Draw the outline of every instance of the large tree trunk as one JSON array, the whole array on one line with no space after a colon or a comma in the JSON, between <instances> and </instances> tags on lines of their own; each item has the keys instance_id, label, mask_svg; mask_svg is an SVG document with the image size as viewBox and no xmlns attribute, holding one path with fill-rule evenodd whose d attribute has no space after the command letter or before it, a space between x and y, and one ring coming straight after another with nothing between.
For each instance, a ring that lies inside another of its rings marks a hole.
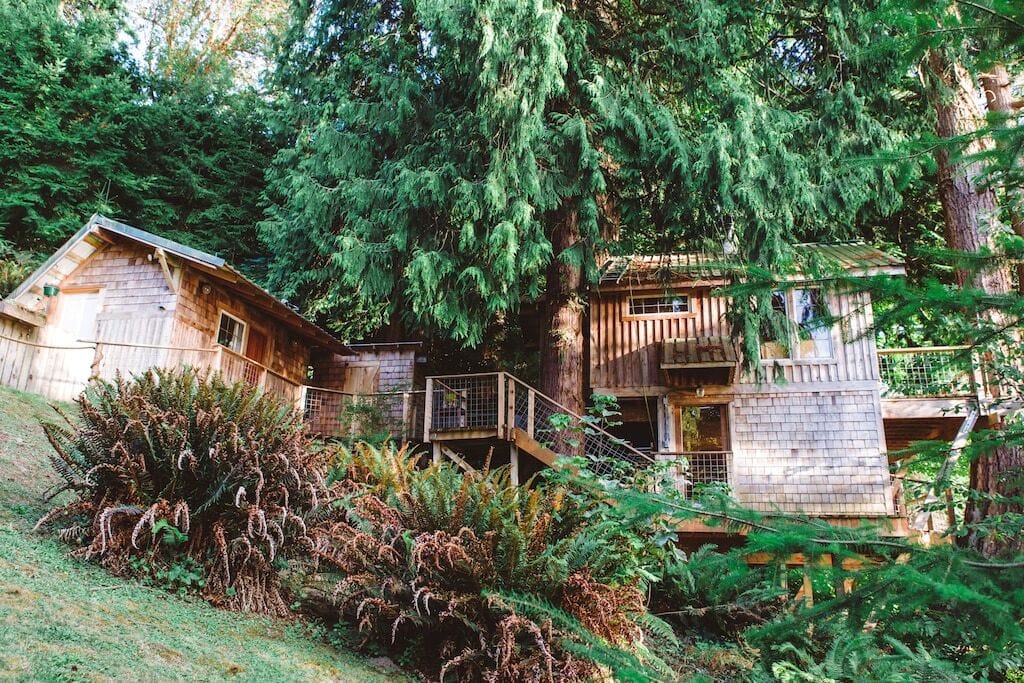
<instances>
[{"instance_id":1,"label":"large tree trunk","mask_svg":"<svg viewBox=\"0 0 1024 683\"><path fill-rule=\"evenodd\" d=\"M997 217L997 203L994 191L976 184L983 170L981 161L960 158L984 151L990 144L985 138L974 138L961 150L951 150L949 145L940 145L935 153L938 166L938 191L943 210L946 240L950 248L970 253L994 247L994 237L1000 227ZM941 141L965 136L973 136L985 122L975 99L975 88L970 73L958 62L948 62L940 53L933 51L928 54L928 66L937 84L931 89L932 103L937 116L936 131ZM1010 276L1003 267L991 267L973 275L961 268L957 272L958 284L975 286L989 293L1007 293L1010 289Z\"/></svg>"},{"instance_id":2,"label":"large tree trunk","mask_svg":"<svg viewBox=\"0 0 1024 683\"><path fill-rule=\"evenodd\" d=\"M584 408L583 385L583 301L581 296L582 274L580 266L565 263L560 257L564 251L576 245L580 238L577 213L574 209L563 213L563 218L552 234L553 258L547 269L546 297L542 327L541 352L541 390L570 411L581 415Z\"/></svg>"},{"instance_id":3,"label":"large tree trunk","mask_svg":"<svg viewBox=\"0 0 1024 683\"><path fill-rule=\"evenodd\" d=\"M979 186L978 181L983 169L980 161L962 158L981 152L990 142L973 137L964 150L951 150L949 145L940 145L936 152L938 168L938 191L943 210L947 243L950 248L965 252L977 252L984 248L993 248L997 231L1001 229L996 214L998 206L993 189ZM939 52L929 52L926 65L935 84L930 90L937 119L937 133L940 139L947 140L974 135L983 124L983 118L975 98L976 91L971 76L960 62L948 62ZM1024 454L1017 448L1000 446L972 460L970 474L970 491L964 517L966 523L976 524L1004 512L1024 512L1022 505L1002 503L1001 499L1019 494L1019 478L1024 466ZM1010 291L1011 280L1007 269L993 266L974 273L962 268L957 271L958 284L980 288L990 294L1004 294ZM1011 544L1010 540L972 532L965 540L967 544L987 554L996 554ZM980 313L991 324L1000 325L1002 314L992 309ZM999 428L999 421L990 421L990 427Z\"/></svg>"},{"instance_id":4,"label":"large tree trunk","mask_svg":"<svg viewBox=\"0 0 1024 683\"><path fill-rule=\"evenodd\" d=\"M1010 76L1004 65L998 64L980 77L982 86L985 95L987 109L991 114L995 114L1000 120L999 125L1009 125L1009 117L1015 112L1015 104L1012 97ZM1024 237L1024 216L1018 211L1013 211L1010 217L1011 227L1016 234ZM1024 264L1018 264L1016 271L1018 293L1024 294ZM1020 188L1006 188L1009 193L1019 198Z\"/></svg>"}]
</instances>

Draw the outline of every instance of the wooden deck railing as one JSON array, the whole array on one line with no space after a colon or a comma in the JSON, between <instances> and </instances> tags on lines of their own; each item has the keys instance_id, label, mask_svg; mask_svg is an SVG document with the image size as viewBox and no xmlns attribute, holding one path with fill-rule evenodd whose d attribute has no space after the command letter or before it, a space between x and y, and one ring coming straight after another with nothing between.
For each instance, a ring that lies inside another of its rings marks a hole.
<instances>
[{"instance_id":1,"label":"wooden deck railing","mask_svg":"<svg viewBox=\"0 0 1024 683\"><path fill-rule=\"evenodd\" d=\"M977 396L983 387L983 381L970 346L945 346L937 347L878 349L879 374L883 387L883 398L956 398Z\"/></svg>"},{"instance_id":2,"label":"wooden deck railing","mask_svg":"<svg viewBox=\"0 0 1024 683\"><path fill-rule=\"evenodd\" d=\"M422 433L425 391L414 390L358 394L310 386L303 388L303 415L309 431L319 435L336 438L358 436L366 437L385 436L400 442L418 440Z\"/></svg>"},{"instance_id":3,"label":"wooden deck railing","mask_svg":"<svg viewBox=\"0 0 1024 683\"><path fill-rule=\"evenodd\" d=\"M640 467L655 462L652 458L508 373L490 373L429 377L427 381L423 441L442 441L481 438L495 438L512 441L517 429L540 447L559 451L577 451L591 461L591 469L600 474L610 473L616 460Z\"/></svg>"}]
</instances>

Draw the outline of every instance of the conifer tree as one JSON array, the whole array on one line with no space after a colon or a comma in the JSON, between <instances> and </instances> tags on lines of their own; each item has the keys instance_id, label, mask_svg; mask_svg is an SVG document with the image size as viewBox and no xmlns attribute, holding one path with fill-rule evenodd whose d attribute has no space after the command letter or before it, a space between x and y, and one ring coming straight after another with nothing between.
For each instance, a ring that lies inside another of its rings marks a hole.
<instances>
[{"instance_id":1,"label":"conifer tree","mask_svg":"<svg viewBox=\"0 0 1024 683\"><path fill-rule=\"evenodd\" d=\"M667 249L721 239L732 225L749 260L774 267L787 260L789 241L849 233L856 214L868 201L884 210L898 202L891 170L851 162L889 146L893 134L880 117L892 98L880 87L891 57L859 58L856 51L873 39L877 27L861 21L860 3L767 3L688 1L650 3L531 0L404 0L301 3L278 62L283 124L294 142L280 154L271 175L272 208L262 229L278 255L271 276L281 292L315 310L336 310L354 290L362 300L409 312L409 322L476 345L493 317L516 311L523 300L544 298L542 388L570 409L581 406L582 325L587 285L595 277L596 256L620 239L630 246ZM765 300L737 308L739 329L755 332L750 315L771 307Z\"/></svg>"}]
</instances>

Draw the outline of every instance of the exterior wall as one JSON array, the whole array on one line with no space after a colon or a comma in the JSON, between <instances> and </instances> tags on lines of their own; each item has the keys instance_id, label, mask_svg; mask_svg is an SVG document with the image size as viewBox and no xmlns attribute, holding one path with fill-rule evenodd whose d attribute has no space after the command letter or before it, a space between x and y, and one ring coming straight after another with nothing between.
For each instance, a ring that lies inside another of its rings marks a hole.
<instances>
[{"instance_id":1,"label":"exterior wall","mask_svg":"<svg viewBox=\"0 0 1024 683\"><path fill-rule=\"evenodd\" d=\"M730 334L725 318L727 300L721 297L712 297L710 288L689 289L679 288L679 292L689 295L691 312L681 315L654 317L628 315L628 301L631 296L642 293L656 294L664 289L600 292L590 302L590 386L614 393L619 389L627 388L637 390L663 386L660 369L661 342L665 339L701 336L722 336Z\"/></svg>"},{"instance_id":2,"label":"exterior wall","mask_svg":"<svg viewBox=\"0 0 1024 683\"><path fill-rule=\"evenodd\" d=\"M355 346L358 356L343 356L335 354L313 358L313 385L344 392L361 394L396 391L411 389L416 385L416 356L419 346L397 345L376 345L365 347Z\"/></svg>"},{"instance_id":3,"label":"exterior wall","mask_svg":"<svg viewBox=\"0 0 1024 683\"><path fill-rule=\"evenodd\" d=\"M170 342L171 346L187 349L217 349L217 336L221 310L268 336L268 346L263 365L295 384L306 384L310 355L308 343L267 313L249 304L240 297L220 286L215 278L206 276L198 270L186 265L180 277L179 295ZM210 292L204 294L201 287L209 284Z\"/></svg>"},{"instance_id":4,"label":"exterior wall","mask_svg":"<svg viewBox=\"0 0 1024 683\"><path fill-rule=\"evenodd\" d=\"M71 258L62 260L47 276L47 282L60 285L60 294L48 298L37 292L26 293L18 303L29 310L46 316L43 326L35 327L0 317L0 350L0 383L58 400L70 400L79 394L92 375L111 379L117 371L128 373L166 363L166 350L147 346L166 346L170 335L176 296L167 283L159 264L149 261L147 252L137 246L89 241L78 255L73 249ZM84 291L98 291L100 298L94 339L77 340L64 333L57 324L72 294Z\"/></svg>"},{"instance_id":5,"label":"exterior wall","mask_svg":"<svg viewBox=\"0 0 1024 683\"><path fill-rule=\"evenodd\" d=\"M166 347L170 341L177 295L170 287L158 262L149 258L153 251L132 243L116 243L100 249L66 278L56 299L56 315L60 314L63 295L75 290L100 290L101 303L97 318L96 341L100 342L94 362L97 375L110 379L119 371L125 374L168 364L167 349L150 347Z\"/></svg>"},{"instance_id":6,"label":"exterior wall","mask_svg":"<svg viewBox=\"0 0 1024 683\"><path fill-rule=\"evenodd\" d=\"M729 477L732 489L739 500L758 510L833 516L888 516L894 514L890 479L885 451L880 402L877 390L869 388L839 391L801 391L788 389L737 394L731 402L732 462Z\"/></svg>"},{"instance_id":7,"label":"exterior wall","mask_svg":"<svg viewBox=\"0 0 1024 683\"><path fill-rule=\"evenodd\" d=\"M672 338L690 338L700 336L730 336L730 330L725 318L728 302L725 298L712 296L710 288L681 288L672 290L690 296L691 313L668 316L628 316L628 300L632 295L661 293L665 288L625 291L603 291L592 299L590 311L590 385L595 389L619 395L637 395L668 392L660 371L661 341ZM766 370L777 379L792 383L838 382L878 380L877 356L873 334L863 335L872 325L870 297L864 292L828 293L829 311L843 320L842 325L832 330L833 358L825 360L791 360L765 361ZM742 377L740 384L756 384L753 377Z\"/></svg>"}]
</instances>

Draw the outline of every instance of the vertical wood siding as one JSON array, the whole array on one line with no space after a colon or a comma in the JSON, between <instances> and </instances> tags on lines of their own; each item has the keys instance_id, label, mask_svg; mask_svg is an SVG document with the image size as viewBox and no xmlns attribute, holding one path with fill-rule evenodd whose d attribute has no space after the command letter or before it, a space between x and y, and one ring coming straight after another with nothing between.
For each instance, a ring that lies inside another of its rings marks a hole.
<instances>
[{"instance_id":1,"label":"vertical wood siding","mask_svg":"<svg viewBox=\"0 0 1024 683\"><path fill-rule=\"evenodd\" d=\"M724 298L710 296L710 289L680 290L690 296L690 313L684 315L639 317L628 315L628 301L631 295L627 292L604 292L593 297L590 304L590 386L610 388L637 388L663 385L660 372L660 344L664 339L703 336L723 336L728 334L728 325L724 317L727 303Z\"/></svg>"},{"instance_id":2,"label":"vertical wood siding","mask_svg":"<svg viewBox=\"0 0 1024 683\"><path fill-rule=\"evenodd\" d=\"M705 336L729 336L730 332L725 316L728 304L726 298L711 296L709 289L679 290L689 295L691 312L687 315L642 317L628 316L629 292L603 292L592 298L590 314L590 386L612 389L636 389L664 386L660 368L661 342L666 339ZM819 383L878 380L877 358L874 339L870 331L872 320L869 294L861 292L829 292L828 297L829 311L843 321L832 329L833 358L824 360L766 362L766 367L788 383ZM742 384L755 384L753 377L747 376L739 379Z\"/></svg>"}]
</instances>

